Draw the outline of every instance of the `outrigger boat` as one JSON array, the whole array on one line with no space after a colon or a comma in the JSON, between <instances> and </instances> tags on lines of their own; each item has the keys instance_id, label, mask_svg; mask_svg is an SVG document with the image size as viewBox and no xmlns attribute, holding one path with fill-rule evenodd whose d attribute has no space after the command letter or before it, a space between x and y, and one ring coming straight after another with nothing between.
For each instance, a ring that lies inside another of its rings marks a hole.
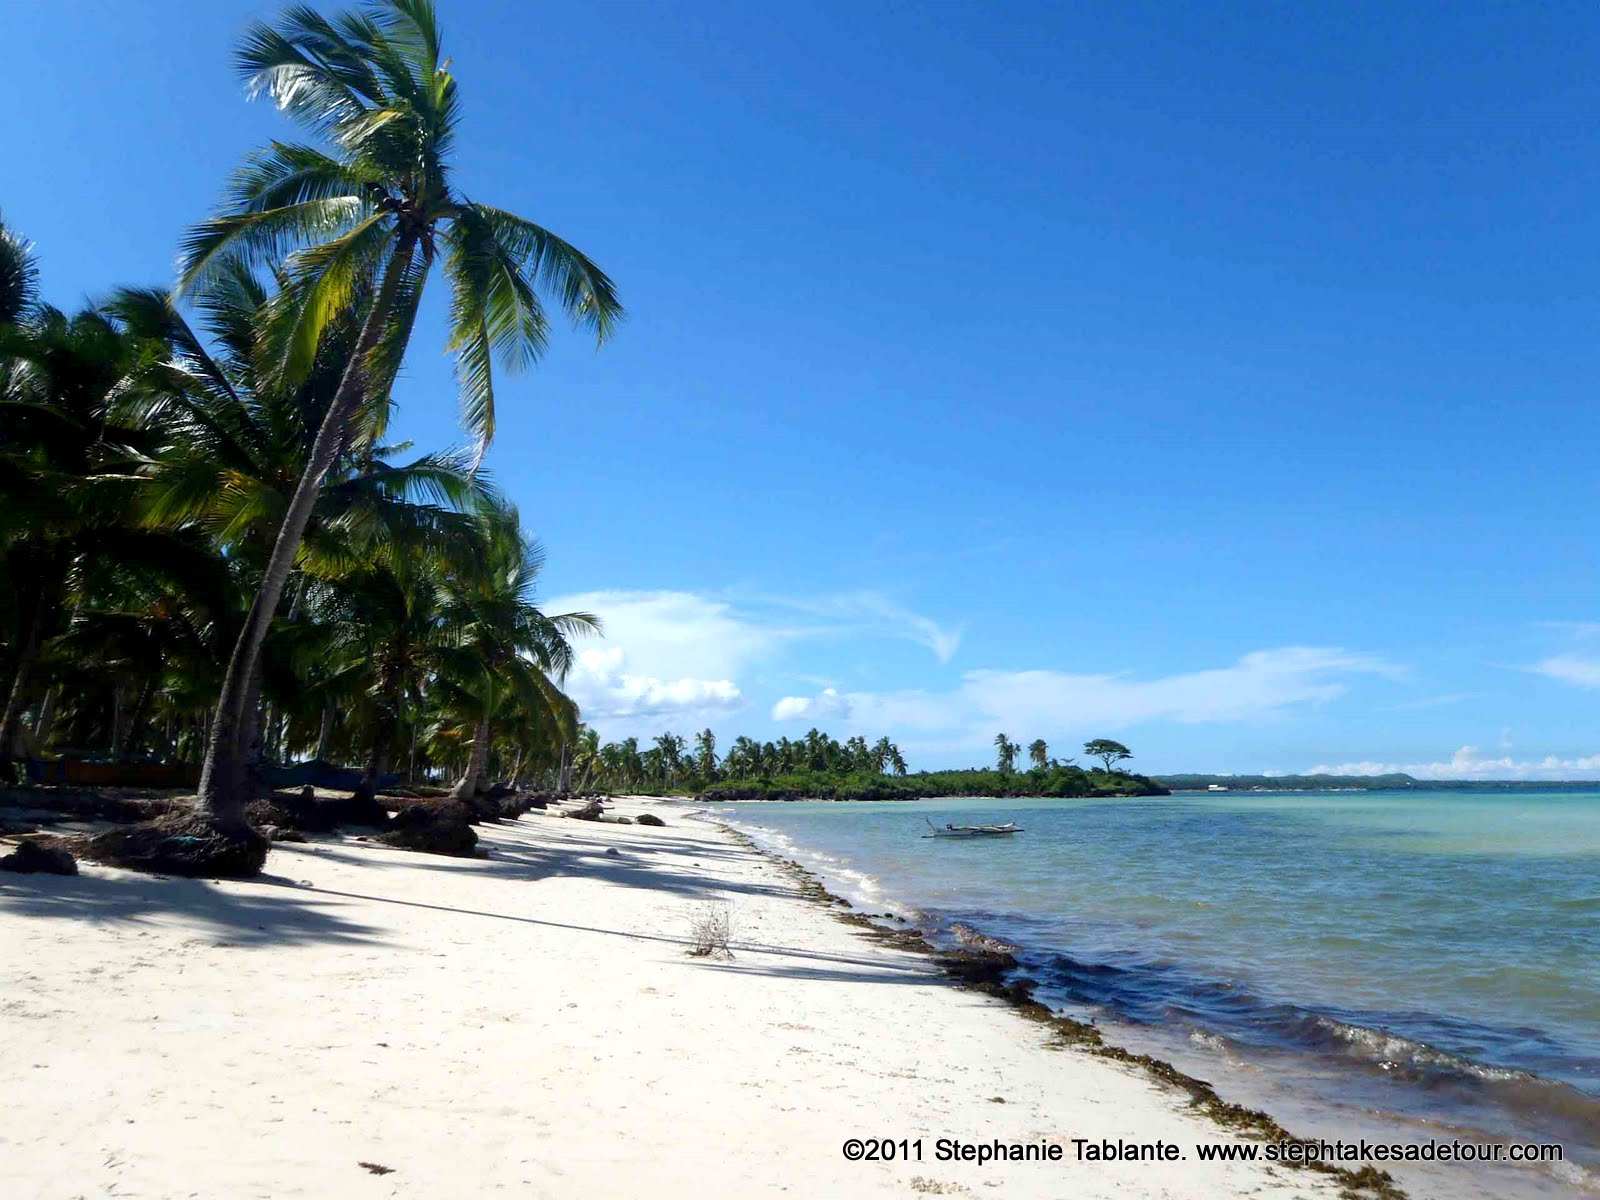
<instances>
[{"instance_id":1,"label":"outrigger boat","mask_svg":"<svg viewBox=\"0 0 1600 1200\"><path fill-rule=\"evenodd\" d=\"M925 822L929 824L931 832L922 837L927 838L965 838L999 836L1007 835L1023 832L1023 828L1014 823L959 826L947 823L942 829L925 818Z\"/></svg>"}]
</instances>

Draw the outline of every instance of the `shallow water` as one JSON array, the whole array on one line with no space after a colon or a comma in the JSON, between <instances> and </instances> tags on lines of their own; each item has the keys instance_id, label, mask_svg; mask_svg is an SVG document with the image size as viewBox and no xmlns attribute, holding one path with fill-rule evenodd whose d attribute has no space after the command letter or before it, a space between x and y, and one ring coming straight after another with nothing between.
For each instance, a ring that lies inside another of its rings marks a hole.
<instances>
[{"instance_id":1,"label":"shallow water","mask_svg":"<svg viewBox=\"0 0 1600 1200\"><path fill-rule=\"evenodd\" d=\"M1377 1114L1431 1135L1558 1140L1572 1165L1559 1178L1591 1185L1600 1162L1600 790L1556 793L1390 792L1299 794L1240 793L1109 800L933 800L910 803L779 803L718 806L717 812L819 870L870 912L894 912L935 929L961 920L1022 945L1027 971L1045 986L1040 998L1120 1027L1142 1043L1236 1075L1268 1094L1292 1078L1324 1106L1326 1133ZM925 822L1016 821L1027 829L1013 839L927 840Z\"/></svg>"}]
</instances>

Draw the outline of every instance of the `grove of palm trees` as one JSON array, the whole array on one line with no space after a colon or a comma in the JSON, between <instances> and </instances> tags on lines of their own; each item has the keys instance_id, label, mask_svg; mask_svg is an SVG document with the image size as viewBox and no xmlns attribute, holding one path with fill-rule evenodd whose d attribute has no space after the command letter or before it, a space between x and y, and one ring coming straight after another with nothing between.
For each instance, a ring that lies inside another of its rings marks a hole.
<instances>
[{"instance_id":1,"label":"grove of palm trees","mask_svg":"<svg viewBox=\"0 0 1600 1200\"><path fill-rule=\"evenodd\" d=\"M23 230L0 227L0 785L72 781L67 764L98 764L98 778L188 784L198 797L93 840L86 853L129 865L219 875L253 875L268 849L251 807L271 802L273 765L299 760L346 768L357 812L386 783L469 803L499 781L558 767L578 732L576 707L561 690L577 638L598 628L588 613L545 614L536 601L543 553L480 463L496 429L496 373L535 365L551 337L552 307L600 344L615 332L623 312L611 279L578 249L527 217L468 198L450 168L464 109L427 0L382 0L329 16L301 6L244 34L234 60L247 93L271 101L305 140L276 141L245 156L217 213L197 220L183 243L175 288L116 285L80 312L63 312L41 299L50 263L37 261ZM387 440L393 386L435 266L449 295L447 350L455 357L459 410L471 448L418 450Z\"/></svg>"}]
</instances>

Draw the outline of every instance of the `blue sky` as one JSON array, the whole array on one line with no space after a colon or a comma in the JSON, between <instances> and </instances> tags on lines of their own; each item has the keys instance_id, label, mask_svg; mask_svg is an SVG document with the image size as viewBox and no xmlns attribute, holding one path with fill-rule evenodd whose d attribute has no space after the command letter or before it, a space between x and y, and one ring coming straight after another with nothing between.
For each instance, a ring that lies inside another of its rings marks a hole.
<instances>
[{"instance_id":1,"label":"blue sky","mask_svg":"<svg viewBox=\"0 0 1600 1200\"><path fill-rule=\"evenodd\" d=\"M890 733L921 767L983 762L995 731L1066 748L1098 734L1127 740L1144 770L1293 770L1362 763L1440 775L1600 777L1600 574L1594 548L1600 150L1600 12L1574 6L796 5L454 3L440 5L468 113L457 179L467 192L539 219L590 252L619 282L631 319L604 351L566 336L539 370L502 385L500 436L487 463L548 547L547 597L596 607L611 635L589 646L572 687L607 736L711 725L722 734ZM275 5L63 1L10 12L0 124L9 164L0 210L38 246L50 299L69 306L116 283L168 282L181 230L205 213L245 149L291 130L267 103L246 103L226 57L242 26ZM460 441L435 292L400 387L399 433L429 447Z\"/></svg>"}]
</instances>

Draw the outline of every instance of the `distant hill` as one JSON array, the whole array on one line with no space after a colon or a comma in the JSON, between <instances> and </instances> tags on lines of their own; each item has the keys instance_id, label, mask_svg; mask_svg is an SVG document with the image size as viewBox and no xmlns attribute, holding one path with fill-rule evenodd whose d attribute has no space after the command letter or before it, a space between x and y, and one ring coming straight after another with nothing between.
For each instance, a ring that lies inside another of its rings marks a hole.
<instances>
[{"instance_id":1,"label":"distant hill","mask_svg":"<svg viewBox=\"0 0 1600 1200\"><path fill-rule=\"evenodd\" d=\"M1173 791L1205 791L1215 785L1231 790L1245 791L1419 790L1424 791L1457 790L1480 791L1518 790L1600 790L1600 781L1541 781L1519 780L1490 781L1420 780L1402 772L1381 775L1347 776L1321 774L1272 776L1262 775L1180 774L1153 776L1154 781Z\"/></svg>"},{"instance_id":2,"label":"distant hill","mask_svg":"<svg viewBox=\"0 0 1600 1200\"><path fill-rule=\"evenodd\" d=\"M1303 775L1287 775L1283 776L1188 774L1154 776L1157 781L1173 791L1203 791L1216 784L1234 790L1300 791L1348 789L1398 789L1424 786L1423 782L1402 772L1375 776Z\"/></svg>"}]
</instances>

